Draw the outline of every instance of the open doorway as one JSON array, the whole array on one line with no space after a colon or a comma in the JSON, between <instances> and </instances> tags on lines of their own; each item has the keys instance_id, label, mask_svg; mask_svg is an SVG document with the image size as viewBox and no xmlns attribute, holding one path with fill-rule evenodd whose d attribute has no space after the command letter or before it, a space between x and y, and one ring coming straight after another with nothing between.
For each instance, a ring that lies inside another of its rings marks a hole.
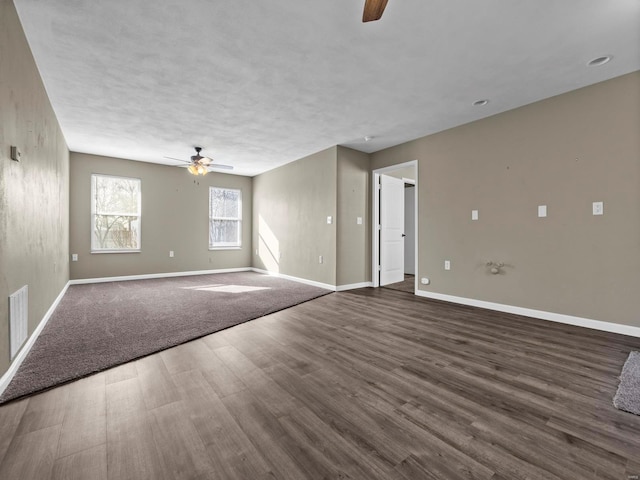
<instances>
[{"instance_id":1,"label":"open doorway","mask_svg":"<svg viewBox=\"0 0 640 480\"><path fill-rule=\"evenodd\" d=\"M417 201L418 197L417 160L379 169L373 171L373 207L372 258L373 286L415 293L417 287L415 277L417 266L417 232L418 214Z\"/></svg>"}]
</instances>

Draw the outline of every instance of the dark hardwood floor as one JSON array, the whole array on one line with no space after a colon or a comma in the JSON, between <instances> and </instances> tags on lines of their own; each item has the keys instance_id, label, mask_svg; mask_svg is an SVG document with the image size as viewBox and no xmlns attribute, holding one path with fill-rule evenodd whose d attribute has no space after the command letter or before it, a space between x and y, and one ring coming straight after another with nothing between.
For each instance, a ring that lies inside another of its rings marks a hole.
<instances>
[{"instance_id":1,"label":"dark hardwood floor","mask_svg":"<svg viewBox=\"0 0 640 480\"><path fill-rule=\"evenodd\" d=\"M365 479L416 480L420 479L567 480L604 479L625 480L640 473L640 417L616 410L612 404L620 370L630 350L640 349L640 339L429 300L386 289L365 289L332 294L251 322L200 339L35 396L0 407L0 479L154 479Z\"/></svg>"},{"instance_id":2,"label":"dark hardwood floor","mask_svg":"<svg viewBox=\"0 0 640 480\"><path fill-rule=\"evenodd\" d=\"M415 276L410 274L405 274L402 282L393 283L391 284L385 285L381 288L396 290L401 291L408 293L415 294Z\"/></svg>"}]
</instances>

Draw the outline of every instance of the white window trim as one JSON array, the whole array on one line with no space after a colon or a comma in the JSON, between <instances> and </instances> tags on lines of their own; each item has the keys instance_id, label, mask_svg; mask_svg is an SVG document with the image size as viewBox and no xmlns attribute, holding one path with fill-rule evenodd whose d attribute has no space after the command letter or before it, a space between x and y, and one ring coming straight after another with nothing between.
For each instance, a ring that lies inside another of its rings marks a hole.
<instances>
[{"instance_id":1,"label":"white window trim","mask_svg":"<svg viewBox=\"0 0 640 480\"><path fill-rule=\"evenodd\" d=\"M242 241L243 231L242 226L243 222L242 215L242 189L224 187L210 186L209 189L209 225L208 229L209 239L211 236L211 220L238 221L238 243L231 243L227 245L219 244L213 246L209 244L208 251L221 250L242 250ZM211 191L215 189L237 191L239 194L238 209L239 217L211 217Z\"/></svg>"},{"instance_id":2,"label":"white window trim","mask_svg":"<svg viewBox=\"0 0 640 480\"><path fill-rule=\"evenodd\" d=\"M142 182L140 178L105 174L95 173L91 173L91 183L90 187L91 193L90 246L90 254L103 254L126 253L141 253L141 225L142 213L141 209L142 187ZM137 249L95 249L93 244L94 240L94 224L96 212L94 185L94 177L106 177L130 180L137 180L139 183L139 189L138 204L137 208L138 212L138 224L139 228L137 242L139 246Z\"/></svg>"}]
</instances>

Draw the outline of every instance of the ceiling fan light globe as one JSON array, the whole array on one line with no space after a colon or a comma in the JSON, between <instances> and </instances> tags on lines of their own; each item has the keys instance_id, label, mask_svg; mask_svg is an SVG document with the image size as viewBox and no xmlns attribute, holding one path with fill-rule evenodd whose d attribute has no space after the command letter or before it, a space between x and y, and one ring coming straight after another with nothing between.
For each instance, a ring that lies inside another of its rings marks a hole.
<instances>
[{"instance_id":1,"label":"ceiling fan light globe","mask_svg":"<svg viewBox=\"0 0 640 480\"><path fill-rule=\"evenodd\" d=\"M196 167L193 165L191 165L187 167L190 174L191 173L193 175L198 175L198 171Z\"/></svg>"}]
</instances>

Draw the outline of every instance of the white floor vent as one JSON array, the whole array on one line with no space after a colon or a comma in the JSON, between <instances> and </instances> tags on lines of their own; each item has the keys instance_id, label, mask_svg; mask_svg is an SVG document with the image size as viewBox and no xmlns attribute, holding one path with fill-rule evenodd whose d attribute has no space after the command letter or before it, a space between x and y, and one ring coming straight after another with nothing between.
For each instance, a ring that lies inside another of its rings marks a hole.
<instances>
[{"instance_id":1,"label":"white floor vent","mask_svg":"<svg viewBox=\"0 0 640 480\"><path fill-rule=\"evenodd\" d=\"M10 340L11 358L12 361L27 338L28 332L28 286L26 285L9 296Z\"/></svg>"}]
</instances>

